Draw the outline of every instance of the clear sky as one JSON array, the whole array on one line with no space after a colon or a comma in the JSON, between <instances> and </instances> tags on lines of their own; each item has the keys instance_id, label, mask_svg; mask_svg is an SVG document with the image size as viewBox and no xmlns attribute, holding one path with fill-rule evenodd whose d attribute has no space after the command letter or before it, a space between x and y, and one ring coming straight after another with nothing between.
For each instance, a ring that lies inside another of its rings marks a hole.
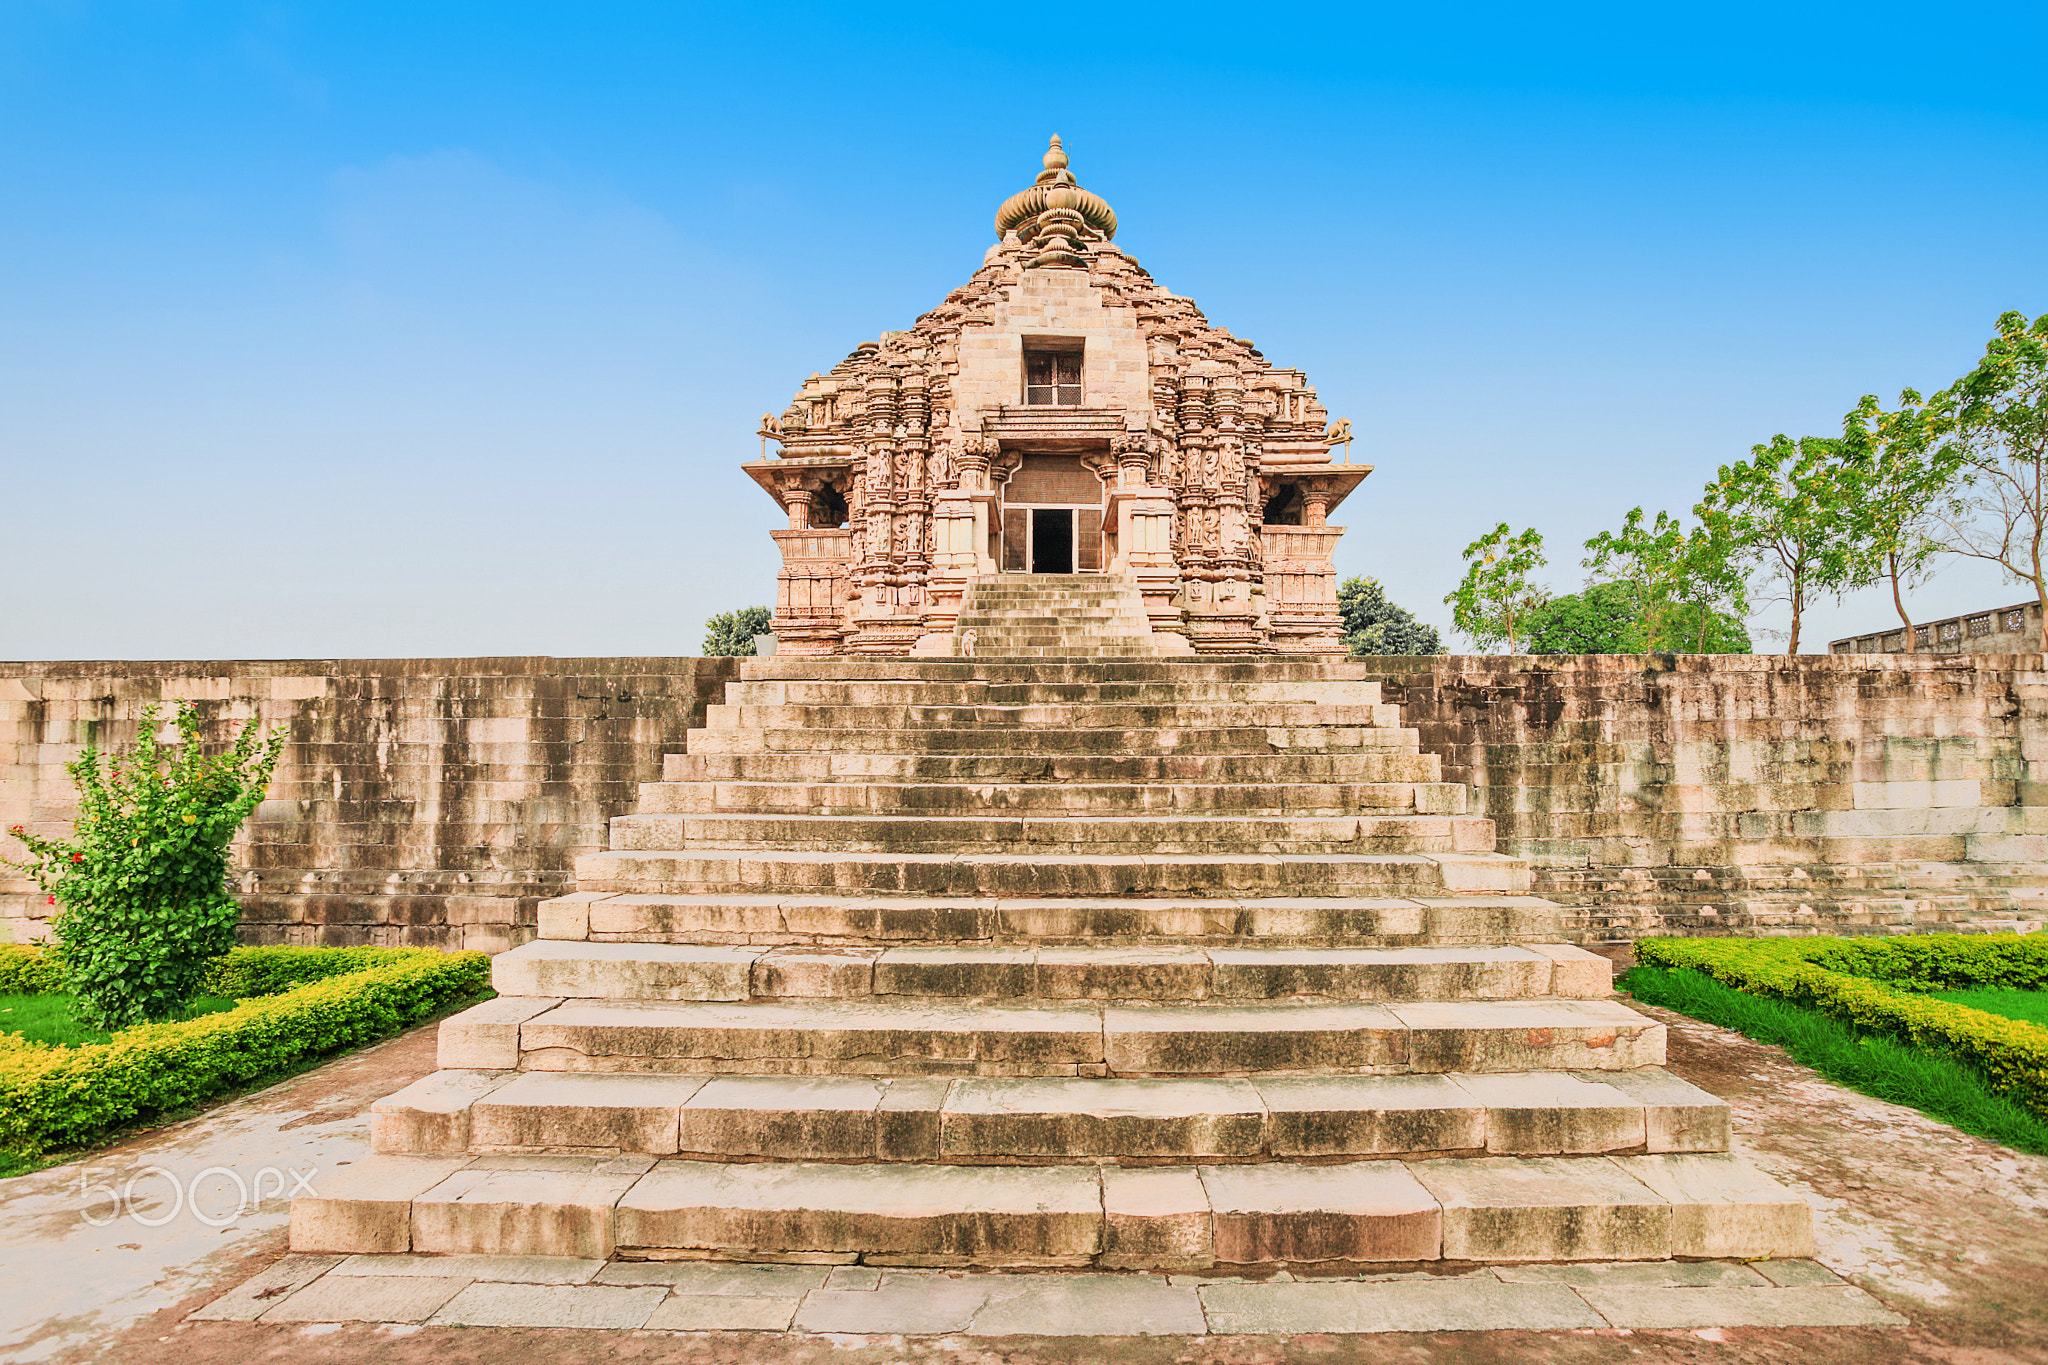
<instances>
[{"instance_id":1,"label":"clear sky","mask_svg":"<svg viewBox=\"0 0 2048 1365\"><path fill-rule=\"evenodd\" d=\"M863 340L906 325L977 267L1000 199L1029 183L1048 132L1064 135L1079 179L1117 208L1121 243L1165 284L1312 381L1378 471L1341 511L1340 570L1381 576L1396 599L1441 625L1464 543L1503 518L1545 533L1557 591L1580 584L1581 543L1635 506L1688 510L1714 469L1776 433L1829 433L1860 394L1942 386L1973 363L2001 310L2048 311L2048 5L1983 4L1391 5L696 6L664 3L59 3L7 0L0 27L0 658L693 654L710 612L772 600L778 510L742 473L758 417ZM2017 600L2024 592L1963 563L1918 594L1920 618ZM1812 613L1808 646L1891 619L1875 592Z\"/></svg>"}]
</instances>

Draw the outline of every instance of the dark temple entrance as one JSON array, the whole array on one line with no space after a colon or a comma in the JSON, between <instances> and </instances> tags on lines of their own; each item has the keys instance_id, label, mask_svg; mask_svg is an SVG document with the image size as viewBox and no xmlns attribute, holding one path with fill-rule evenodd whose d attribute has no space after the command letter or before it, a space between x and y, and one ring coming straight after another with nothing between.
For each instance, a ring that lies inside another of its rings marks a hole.
<instances>
[{"instance_id":1,"label":"dark temple entrance","mask_svg":"<svg viewBox=\"0 0 2048 1365\"><path fill-rule=\"evenodd\" d=\"M1074 572L1074 512L1072 508L1032 508L1031 572L1065 574Z\"/></svg>"}]
</instances>

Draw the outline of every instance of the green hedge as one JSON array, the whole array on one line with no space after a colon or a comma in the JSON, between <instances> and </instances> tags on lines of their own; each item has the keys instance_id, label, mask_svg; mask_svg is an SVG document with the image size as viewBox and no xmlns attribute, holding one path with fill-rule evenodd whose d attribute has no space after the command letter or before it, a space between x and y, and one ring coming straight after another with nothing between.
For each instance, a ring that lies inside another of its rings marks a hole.
<instances>
[{"instance_id":1,"label":"green hedge","mask_svg":"<svg viewBox=\"0 0 2048 1365\"><path fill-rule=\"evenodd\" d=\"M64 984L53 953L47 952L41 944L24 945L0 945L0 994L38 994L62 991Z\"/></svg>"},{"instance_id":2,"label":"green hedge","mask_svg":"<svg viewBox=\"0 0 2048 1365\"><path fill-rule=\"evenodd\" d=\"M1866 1030L1905 1037L1917 1046L1948 1052L1981 1069L1994 1088L2048 1118L2048 1029L1914 993L1966 984L2037 989L2041 964L2048 961L2048 935L1929 935L1885 940L1821 939L1649 938L1636 944L1636 960L1646 965L1694 970L1735 989L1810 1006ZM1896 972L1896 979L1878 976L1878 972Z\"/></svg>"},{"instance_id":3,"label":"green hedge","mask_svg":"<svg viewBox=\"0 0 2048 1365\"><path fill-rule=\"evenodd\" d=\"M181 1107L328 1052L366 1043L488 991L489 958L477 951L449 954L427 949L367 948L338 950L238 949L221 971L223 983L274 987L295 978L308 983L249 998L233 1009L184 1021L144 1025L123 1031L106 1044L70 1048L25 1042L12 1035L0 1035L0 1147L30 1153L74 1147L141 1118Z\"/></svg>"}]
</instances>

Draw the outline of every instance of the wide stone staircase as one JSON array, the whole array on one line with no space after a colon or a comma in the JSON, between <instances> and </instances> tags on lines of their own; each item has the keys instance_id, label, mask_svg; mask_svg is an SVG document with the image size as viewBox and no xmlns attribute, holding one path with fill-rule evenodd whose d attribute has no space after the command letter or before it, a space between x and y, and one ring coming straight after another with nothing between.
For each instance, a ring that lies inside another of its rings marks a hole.
<instances>
[{"instance_id":1,"label":"wide stone staircase","mask_svg":"<svg viewBox=\"0 0 2048 1365\"><path fill-rule=\"evenodd\" d=\"M1810 1207L1731 1153L1727 1105L1664 1071L1665 1028L1613 1000L1605 959L1559 942L1559 907L1528 895L1528 866L1493 853L1493 832L1356 666L1308 660L1151 660L1112 587L1074 613L1042 611L1028 584L975 585L972 660L755 659L612 832L610 850L578 859L578 892L542 906L539 939L495 959L496 997L440 1026L440 1070L374 1107L375 1158L327 1173L292 1208L294 1250L1143 1269L1788 1256L1811 1253Z\"/></svg>"}]
</instances>

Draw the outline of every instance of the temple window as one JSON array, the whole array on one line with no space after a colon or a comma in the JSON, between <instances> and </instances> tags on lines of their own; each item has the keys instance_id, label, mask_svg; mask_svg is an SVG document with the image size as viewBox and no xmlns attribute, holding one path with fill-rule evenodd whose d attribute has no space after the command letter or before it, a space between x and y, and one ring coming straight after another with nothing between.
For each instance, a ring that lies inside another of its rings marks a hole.
<instances>
[{"instance_id":1,"label":"temple window","mask_svg":"<svg viewBox=\"0 0 2048 1365\"><path fill-rule=\"evenodd\" d=\"M1077 342L1072 347L1030 346L1024 350L1025 374L1025 401L1027 405L1079 406L1082 401L1082 371L1083 353Z\"/></svg>"}]
</instances>

